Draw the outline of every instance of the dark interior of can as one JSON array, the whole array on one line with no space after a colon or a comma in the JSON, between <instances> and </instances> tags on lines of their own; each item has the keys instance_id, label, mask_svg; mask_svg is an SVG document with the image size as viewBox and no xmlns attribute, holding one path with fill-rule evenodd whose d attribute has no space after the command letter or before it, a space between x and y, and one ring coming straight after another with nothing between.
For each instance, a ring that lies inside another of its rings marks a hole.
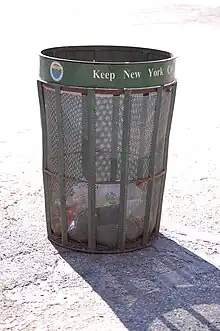
<instances>
[{"instance_id":1,"label":"dark interior of can","mask_svg":"<svg viewBox=\"0 0 220 331\"><path fill-rule=\"evenodd\" d=\"M69 46L65 47L61 47L46 49L42 51L43 55L55 58L83 62L120 62L143 62L163 60L172 57L172 54L164 51L151 49L134 47L116 46Z\"/></svg>"}]
</instances>

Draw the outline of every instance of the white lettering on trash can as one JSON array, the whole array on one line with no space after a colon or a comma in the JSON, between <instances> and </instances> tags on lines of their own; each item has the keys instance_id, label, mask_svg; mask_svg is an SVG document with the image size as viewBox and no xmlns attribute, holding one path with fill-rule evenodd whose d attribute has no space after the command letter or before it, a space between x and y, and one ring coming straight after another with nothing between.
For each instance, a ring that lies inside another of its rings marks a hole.
<instances>
[{"instance_id":1,"label":"white lettering on trash can","mask_svg":"<svg viewBox=\"0 0 220 331\"><path fill-rule=\"evenodd\" d=\"M94 69L93 72L93 79L99 79L112 81L116 78L116 74L112 72L102 72L98 69Z\"/></svg>"},{"instance_id":2,"label":"white lettering on trash can","mask_svg":"<svg viewBox=\"0 0 220 331\"><path fill-rule=\"evenodd\" d=\"M164 75L163 68L161 67L158 69L152 68L150 69L149 67L148 72L150 76L151 77L157 77L162 76Z\"/></svg>"},{"instance_id":3,"label":"white lettering on trash can","mask_svg":"<svg viewBox=\"0 0 220 331\"><path fill-rule=\"evenodd\" d=\"M172 65L168 65L167 69L167 73L170 75L172 75L174 70L174 67Z\"/></svg>"},{"instance_id":4,"label":"white lettering on trash can","mask_svg":"<svg viewBox=\"0 0 220 331\"><path fill-rule=\"evenodd\" d=\"M133 71L129 70L131 69L127 69L125 70L124 71L124 79L140 79L141 77L141 72Z\"/></svg>"}]
</instances>

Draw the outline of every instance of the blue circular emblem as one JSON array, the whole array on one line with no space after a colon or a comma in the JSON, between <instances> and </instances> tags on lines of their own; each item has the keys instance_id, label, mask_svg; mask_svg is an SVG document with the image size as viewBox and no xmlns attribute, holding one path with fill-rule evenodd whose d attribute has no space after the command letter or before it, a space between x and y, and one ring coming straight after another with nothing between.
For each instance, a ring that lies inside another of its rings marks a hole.
<instances>
[{"instance_id":1,"label":"blue circular emblem","mask_svg":"<svg viewBox=\"0 0 220 331\"><path fill-rule=\"evenodd\" d=\"M58 62L52 62L50 66L50 73L53 80L57 82L61 80L63 76L63 69L62 65Z\"/></svg>"}]
</instances>

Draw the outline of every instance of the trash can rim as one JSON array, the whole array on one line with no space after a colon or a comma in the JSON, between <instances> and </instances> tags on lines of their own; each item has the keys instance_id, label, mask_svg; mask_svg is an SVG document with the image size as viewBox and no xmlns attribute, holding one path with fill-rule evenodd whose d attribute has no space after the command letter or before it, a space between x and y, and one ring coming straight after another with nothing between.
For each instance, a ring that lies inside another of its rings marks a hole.
<instances>
[{"instance_id":1,"label":"trash can rim","mask_svg":"<svg viewBox=\"0 0 220 331\"><path fill-rule=\"evenodd\" d=\"M123 46L94 46L73 46L55 47L42 50L40 57L40 80L49 83L57 83L64 86L68 86L88 88L130 89L163 86L172 83L175 79L175 65L176 57L171 53L161 50L146 48ZM117 61L104 62L96 61L99 59L108 59L112 57L113 60L126 58L134 61L115 62ZM145 58L158 58L158 60L138 61ZM79 60L81 56L84 60ZM93 58L94 60L86 61Z\"/></svg>"},{"instance_id":2,"label":"trash can rim","mask_svg":"<svg viewBox=\"0 0 220 331\"><path fill-rule=\"evenodd\" d=\"M132 46L128 46L108 45L79 45L75 46L62 46L47 48L42 50L39 54L40 57L55 61L69 62L76 63L88 64L107 65L115 65L146 64L161 63L165 62L169 60L174 60L178 58L178 56L174 56L172 53L158 49L140 47ZM158 60L138 61L94 61L82 60L70 59L53 56L49 56L44 54L43 52L50 51L66 49L71 48L71 47L80 48L80 47L85 48L93 48L91 47L98 48L112 48L110 47L117 48L126 49L130 48L131 52L133 50L140 50L161 52L165 53L170 56L163 59Z\"/></svg>"}]
</instances>

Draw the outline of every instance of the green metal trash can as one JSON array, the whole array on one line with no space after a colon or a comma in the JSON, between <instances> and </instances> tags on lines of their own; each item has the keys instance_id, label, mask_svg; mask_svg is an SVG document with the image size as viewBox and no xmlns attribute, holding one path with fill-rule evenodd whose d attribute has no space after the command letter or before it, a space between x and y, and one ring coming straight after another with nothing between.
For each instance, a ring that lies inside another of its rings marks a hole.
<instances>
[{"instance_id":1,"label":"green metal trash can","mask_svg":"<svg viewBox=\"0 0 220 331\"><path fill-rule=\"evenodd\" d=\"M38 80L38 89L41 113L43 144L43 173L48 237L52 242L71 249L96 253L124 252L145 247L156 237L159 231L167 165L168 145L176 91L175 68L175 59L171 53L158 50L133 47L107 46L71 46L46 49L40 53L40 80Z\"/></svg>"}]
</instances>

